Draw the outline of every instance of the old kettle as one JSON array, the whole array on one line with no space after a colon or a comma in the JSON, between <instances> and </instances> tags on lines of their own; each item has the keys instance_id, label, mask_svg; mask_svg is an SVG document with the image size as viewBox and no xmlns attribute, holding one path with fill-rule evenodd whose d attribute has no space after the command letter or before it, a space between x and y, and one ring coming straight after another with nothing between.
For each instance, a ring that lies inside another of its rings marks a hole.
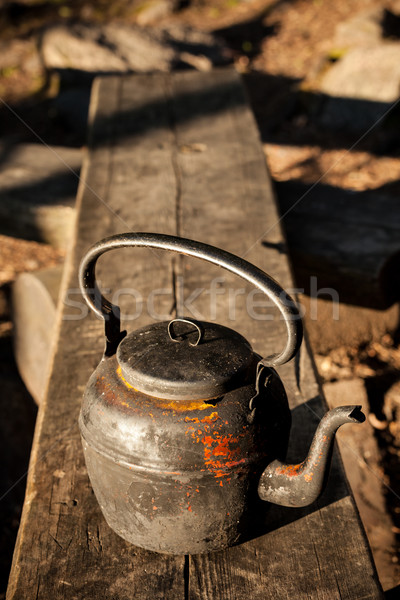
<instances>
[{"instance_id":1,"label":"old kettle","mask_svg":"<svg viewBox=\"0 0 400 600\"><path fill-rule=\"evenodd\" d=\"M259 269L239 257L202 243L166 235L146 233L130 233L110 237L95 244L83 258L80 268L81 291L90 308L105 321L106 347L102 360L89 380L84 396L79 422L86 463L92 486L106 521L115 532L133 544L154 551L178 554L195 554L221 549L243 540L260 500L291 507L308 505L320 495L325 480L335 432L341 424L365 420L359 406L344 406L328 411L319 424L307 458L298 465L285 464L291 419L286 393L274 367L290 360L298 350L302 337L301 321L294 302L275 281ZM154 323L128 334L120 331L119 309L101 295L95 280L95 263L104 252L128 246L157 248L196 257L218 265L245 279L266 294L279 309L285 321L288 336L285 348L281 353L263 359L253 351L249 343L237 332L218 324L182 319Z\"/></svg>"}]
</instances>

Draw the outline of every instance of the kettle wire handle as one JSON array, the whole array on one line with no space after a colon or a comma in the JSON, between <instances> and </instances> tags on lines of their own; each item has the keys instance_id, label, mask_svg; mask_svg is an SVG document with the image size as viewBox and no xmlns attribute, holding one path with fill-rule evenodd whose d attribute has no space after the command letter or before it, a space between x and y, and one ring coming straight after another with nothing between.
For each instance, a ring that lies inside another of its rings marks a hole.
<instances>
[{"instance_id":1,"label":"kettle wire handle","mask_svg":"<svg viewBox=\"0 0 400 600\"><path fill-rule=\"evenodd\" d=\"M79 281L82 294L89 307L101 318L105 321L106 349L105 355L112 355L119 343L126 333L120 331L120 309L101 294L95 279L95 267L97 260L103 253L124 247L146 247L165 250L195 257L217 265L235 274L252 284L266 295L279 310L285 322L287 331L287 340L285 348L279 353L264 358L261 362L264 366L274 366L281 365L292 359L297 352L302 341L302 321L296 305L292 299L275 280L260 269L247 261L228 252L200 242L174 236L154 233L125 233L111 236L99 241L91 247L81 261L79 272Z\"/></svg>"}]
</instances>

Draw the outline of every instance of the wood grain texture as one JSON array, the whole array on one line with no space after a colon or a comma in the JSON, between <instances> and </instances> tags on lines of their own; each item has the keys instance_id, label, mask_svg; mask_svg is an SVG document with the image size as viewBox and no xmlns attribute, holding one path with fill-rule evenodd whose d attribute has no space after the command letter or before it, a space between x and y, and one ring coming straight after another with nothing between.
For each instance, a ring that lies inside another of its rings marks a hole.
<instances>
[{"instance_id":1,"label":"wood grain texture","mask_svg":"<svg viewBox=\"0 0 400 600\"><path fill-rule=\"evenodd\" d=\"M382 597L365 537L346 483L339 458L335 458L329 488L316 506L293 510L266 506L256 539L223 552L187 558L159 555L131 546L115 535L104 522L88 481L79 439L77 416L85 383L100 358L103 346L102 325L96 318L71 319L81 308L60 304L59 339L45 401L41 407L32 456L25 503L8 590L7 600L38 599L147 599L216 600L284 598L342 600ZM106 235L132 230L178 234L211 243L246 257L267 271L288 288L292 286L287 258L260 242L283 242L274 200L257 133L238 75L229 69L205 73L189 72L101 79L94 88L91 111L91 143L80 188L77 229L63 284L63 298L77 288L76 272L79 261L88 246ZM173 314L176 304L188 314L196 310L205 318L214 318L243 332L259 353L267 354L283 346L284 327L281 321L249 318L247 288L242 282L203 263L141 249L114 252L101 259L99 273L104 289L125 290L120 297L128 329L150 322L148 297L157 288L155 312L161 317ZM302 459L324 406L307 349L304 345L298 360L280 370L290 398L294 422L290 457ZM138 289L143 298L141 314L132 322L128 316L138 312ZM268 306L255 306L258 317L268 315ZM237 301L233 308L228 291ZM231 290L244 289L238 296Z\"/></svg>"}]
</instances>

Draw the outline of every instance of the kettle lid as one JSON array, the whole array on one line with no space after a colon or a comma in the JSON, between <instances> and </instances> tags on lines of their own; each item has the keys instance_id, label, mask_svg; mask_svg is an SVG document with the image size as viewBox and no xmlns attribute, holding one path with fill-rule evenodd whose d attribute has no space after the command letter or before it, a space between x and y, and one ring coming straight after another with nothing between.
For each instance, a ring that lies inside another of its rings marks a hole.
<instances>
[{"instance_id":1,"label":"kettle lid","mask_svg":"<svg viewBox=\"0 0 400 600\"><path fill-rule=\"evenodd\" d=\"M146 326L131 333L122 340L117 349L117 360L121 368L121 373L127 384L143 393L163 399L180 400L205 400L219 397L231 390L248 383L255 373L255 365L259 359L245 338L230 328L214 323L202 322L186 319L175 319L170 322L159 322Z\"/></svg>"}]
</instances>

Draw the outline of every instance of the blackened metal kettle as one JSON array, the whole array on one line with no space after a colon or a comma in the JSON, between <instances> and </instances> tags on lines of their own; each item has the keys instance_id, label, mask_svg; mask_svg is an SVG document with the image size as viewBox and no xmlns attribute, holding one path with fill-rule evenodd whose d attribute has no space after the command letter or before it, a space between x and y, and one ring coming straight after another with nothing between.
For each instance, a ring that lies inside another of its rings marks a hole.
<instances>
[{"instance_id":1,"label":"blackened metal kettle","mask_svg":"<svg viewBox=\"0 0 400 600\"><path fill-rule=\"evenodd\" d=\"M90 308L105 321L106 346L103 358L88 382L79 419L79 423L87 468L94 491L106 521L115 532L133 544L154 551L178 554L193 554L222 549L240 541L247 532L261 499L287 506L306 506L320 495L325 480L335 431L341 424L365 420L359 406L345 406L329 411L320 422L307 458L297 465L285 464L291 420L286 393L274 367L285 363L295 355L302 341L302 325L295 303L275 281L259 269L239 257L199 242L160 234L130 233L110 237L95 244L83 258L80 268L81 291ZM221 325L182 318L152 324L128 334L120 331L119 309L101 295L95 280L95 263L104 252L128 246L157 248L196 257L221 266L248 281L267 295L279 309L285 321L288 337L282 353L262 359L239 333Z\"/></svg>"}]
</instances>

